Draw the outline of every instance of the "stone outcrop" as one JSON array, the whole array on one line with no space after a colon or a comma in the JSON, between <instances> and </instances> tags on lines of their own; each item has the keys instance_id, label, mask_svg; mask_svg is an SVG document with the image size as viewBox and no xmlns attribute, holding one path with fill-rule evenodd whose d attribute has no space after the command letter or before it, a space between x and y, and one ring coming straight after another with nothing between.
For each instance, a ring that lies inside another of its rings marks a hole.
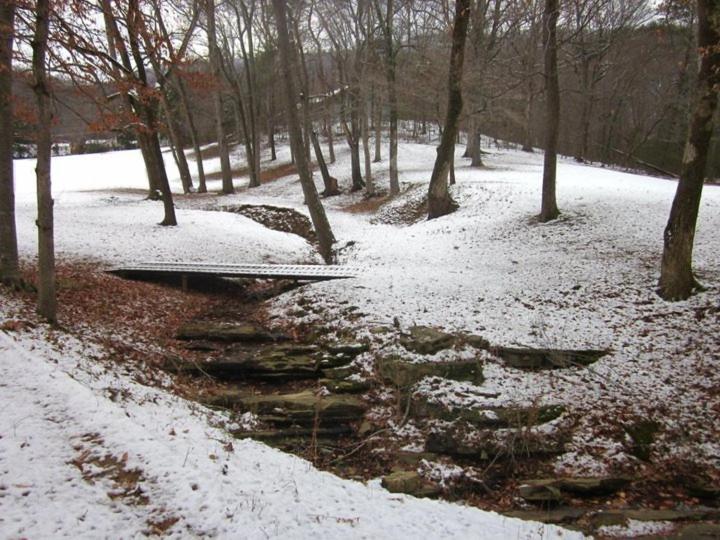
<instances>
[{"instance_id":1,"label":"stone outcrop","mask_svg":"<svg viewBox=\"0 0 720 540\"><path fill-rule=\"evenodd\" d=\"M502 359L507 366L520 369L555 369L590 365L609 352L605 350L574 350L519 348L498 346L490 348L491 352Z\"/></svg>"},{"instance_id":2,"label":"stone outcrop","mask_svg":"<svg viewBox=\"0 0 720 540\"><path fill-rule=\"evenodd\" d=\"M334 426L339 424L355 422L363 417L366 408L361 399L351 395L340 395L318 396L310 390L291 394L251 395L235 390L229 390L213 396L205 400L209 405L235 409L244 412L252 412L259 415L264 421L277 425L287 425L312 426L316 424Z\"/></svg>"},{"instance_id":3,"label":"stone outcrop","mask_svg":"<svg viewBox=\"0 0 720 540\"><path fill-rule=\"evenodd\" d=\"M570 496L588 497L608 495L626 486L631 480L626 477L584 477L582 478L557 478L529 480L520 485L518 489L520 496L528 502L541 503L557 503Z\"/></svg>"},{"instance_id":4,"label":"stone outcrop","mask_svg":"<svg viewBox=\"0 0 720 540\"><path fill-rule=\"evenodd\" d=\"M379 360L379 371L382 378L400 388L406 388L429 376L436 376L454 380L471 382L478 384L483 381L482 364L477 360L461 360L437 362L409 362L397 356L387 356Z\"/></svg>"},{"instance_id":5,"label":"stone outcrop","mask_svg":"<svg viewBox=\"0 0 720 540\"><path fill-rule=\"evenodd\" d=\"M222 342L249 342L253 343L283 341L288 339L288 337L278 333L273 333L253 323L241 322L224 322L196 320L186 324L179 329L177 333L177 338L183 340L219 341Z\"/></svg>"},{"instance_id":6,"label":"stone outcrop","mask_svg":"<svg viewBox=\"0 0 720 540\"><path fill-rule=\"evenodd\" d=\"M400 336L400 344L408 350L419 354L428 355L435 354L440 351L452 347L456 339L454 335L443 332L435 328L426 326L413 326L409 328L407 333Z\"/></svg>"},{"instance_id":7,"label":"stone outcrop","mask_svg":"<svg viewBox=\"0 0 720 540\"><path fill-rule=\"evenodd\" d=\"M529 429L479 429L465 421L456 421L442 426L433 427L426 440L426 451L434 453L480 460L499 459L514 459L522 457L558 454L563 451L565 442L563 433L555 433L548 430L540 431Z\"/></svg>"},{"instance_id":8,"label":"stone outcrop","mask_svg":"<svg viewBox=\"0 0 720 540\"><path fill-rule=\"evenodd\" d=\"M524 427L546 423L557 418L564 412L564 407L557 405L545 405L533 407L463 407L451 408L444 404L432 401L426 394L414 393L410 399L410 413L417 418L425 418L449 421L463 420L477 427L492 428Z\"/></svg>"},{"instance_id":9,"label":"stone outcrop","mask_svg":"<svg viewBox=\"0 0 720 540\"><path fill-rule=\"evenodd\" d=\"M430 497L437 496L441 493L441 489L436 485L425 479L415 471L399 471L390 474L382 478L381 484L384 488L393 493L402 493L412 495L418 497Z\"/></svg>"}]
</instances>

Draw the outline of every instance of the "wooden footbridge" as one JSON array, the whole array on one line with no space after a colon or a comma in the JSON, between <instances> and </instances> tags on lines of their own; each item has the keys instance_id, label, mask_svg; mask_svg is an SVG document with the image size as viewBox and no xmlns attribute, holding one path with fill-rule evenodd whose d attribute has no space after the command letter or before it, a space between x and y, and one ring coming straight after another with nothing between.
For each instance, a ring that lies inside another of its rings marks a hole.
<instances>
[{"instance_id":1,"label":"wooden footbridge","mask_svg":"<svg viewBox=\"0 0 720 540\"><path fill-rule=\"evenodd\" d=\"M353 278L359 274L358 269L340 266L322 265L247 264L182 263L174 262L142 262L133 264L120 266L108 270L108 272L125 278L136 279L179 276L184 289L187 289L187 281L190 276L203 277L256 278L263 279L287 279L299 281L318 281Z\"/></svg>"}]
</instances>

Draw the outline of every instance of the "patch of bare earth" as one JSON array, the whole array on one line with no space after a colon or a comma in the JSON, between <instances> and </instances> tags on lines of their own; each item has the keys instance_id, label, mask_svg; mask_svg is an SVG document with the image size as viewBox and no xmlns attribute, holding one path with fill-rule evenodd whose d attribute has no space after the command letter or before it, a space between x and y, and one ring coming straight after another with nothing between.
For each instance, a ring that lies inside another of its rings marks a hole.
<instances>
[{"instance_id":1,"label":"patch of bare earth","mask_svg":"<svg viewBox=\"0 0 720 540\"><path fill-rule=\"evenodd\" d=\"M72 447L78 454L69 462L79 470L84 480L90 484L103 486L107 491L107 495L111 500L132 506L138 506L151 507L151 516L146 520L147 528L144 534L159 536L166 534L173 525L181 519L163 508L152 508L153 504L144 487L149 482L142 470L128 465L128 452L119 455L111 453L103 447L104 442L100 434L94 433L86 433L76 438L76 442Z\"/></svg>"}]
</instances>

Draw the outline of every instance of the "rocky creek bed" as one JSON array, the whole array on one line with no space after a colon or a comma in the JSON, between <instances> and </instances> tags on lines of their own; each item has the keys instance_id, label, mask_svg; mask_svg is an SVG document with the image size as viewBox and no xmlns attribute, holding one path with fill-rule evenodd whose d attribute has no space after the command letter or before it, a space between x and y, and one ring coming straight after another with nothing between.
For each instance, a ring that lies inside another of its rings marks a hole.
<instances>
[{"instance_id":1,"label":"rocky creek bed","mask_svg":"<svg viewBox=\"0 0 720 540\"><path fill-rule=\"evenodd\" d=\"M428 390L452 380L479 386L484 379L483 368L489 358L521 370L584 369L607 353L599 350L559 350L497 347L478 335L458 334L424 326L368 328L358 336L330 331L321 325L294 325L291 318L270 323L262 317L262 301L268 295L256 295L240 309L227 308L202 314L172 330L188 353L181 358L167 358L164 369L195 385L194 399L228 414L228 427L237 438L253 438L308 459L317 466L345 477L361 480L380 478L385 489L417 496L459 500L516 516L576 528L600 536L622 536L624 527L643 522L662 523L662 537L717 538L720 534L719 489L705 484L684 488L697 504L667 508L652 508L652 494L662 480L617 475L597 477L557 477L550 466L551 460L564 452L576 422L573 413L558 403L514 403L501 400L499 395L476 393L477 401L461 408ZM639 426L630 436L639 455L647 454L652 443L652 426Z\"/></svg>"}]
</instances>

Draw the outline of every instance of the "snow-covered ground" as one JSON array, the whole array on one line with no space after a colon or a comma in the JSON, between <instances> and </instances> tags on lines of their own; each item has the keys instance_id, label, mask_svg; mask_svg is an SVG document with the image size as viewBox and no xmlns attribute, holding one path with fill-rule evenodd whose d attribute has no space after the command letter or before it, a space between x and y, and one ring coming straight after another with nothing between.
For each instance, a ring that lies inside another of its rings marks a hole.
<instances>
[{"instance_id":1,"label":"snow-covered ground","mask_svg":"<svg viewBox=\"0 0 720 540\"><path fill-rule=\"evenodd\" d=\"M444 218L412 224L392 223L393 209L419 197L429 178L435 154L433 145L400 145L400 180L409 191L376 215L345 212L342 207L361 199L360 193L327 200L329 218L341 249L339 261L365 269L356 280L318 283L277 298L272 307L279 314L293 307L299 296L312 297L341 328L363 329L376 324L429 324L483 335L493 343L612 349L610 354L584 371L522 373L488 361L482 387L449 383L437 390L438 399L471 399L499 392L495 402L562 403L579 413L580 421L569 452L557 459L557 473L601 474L615 463L642 468L622 450L622 433L594 436L591 427L616 414L656 419L663 425L656 450L720 470L720 446L715 423L719 382L718 287L720 280L720 188L705 188L696 239L695 266L708 291L685 302L665 303L654 294L664 226L676 183L560 160L557 196L564 218L544 226L531 222L539 208L542 156L491 147L484 170L467 168L458 148L456 197L461 210ZM120 369L97 362L103 351L41 326L31 331L0 333L0 537L133 537L159 523L173 523L168 532L177 536L266 537L573 538L576 534L547 526L508 519L466 507L399 496L316 471L310 464L254 442L234 442L231 452L217 416L158 389L141 386ZM320 262L310 245L297 236L271 231L242 216L204 210L237 202L289 206L305 212L297 178L285 178L229 197L199 196L178 199L178 228L160 227L162 203L143 200L145 181L139 151L56 158L53 162L57 252L63 259L96 261L104 266L145 259L233 262ZM21 254L29 260L35 252L33 160L16 161L17 217ZM133 471L145 499L141 505L118 486L129 474L94 474L113 467L115 471ZM349 183L349 155L341 150L331 172L345 188ZM387 184L386 161L375 167L377 184ZM20 309L3 299L0 322ZM349 321L340 307L357 306L361 319ZM179 179L167 154L174 188L179 191ZM215 159L205 167L211 172L219 167ZM125 399L112 399L125 388Z\"/></svg>"}]
</instances>

